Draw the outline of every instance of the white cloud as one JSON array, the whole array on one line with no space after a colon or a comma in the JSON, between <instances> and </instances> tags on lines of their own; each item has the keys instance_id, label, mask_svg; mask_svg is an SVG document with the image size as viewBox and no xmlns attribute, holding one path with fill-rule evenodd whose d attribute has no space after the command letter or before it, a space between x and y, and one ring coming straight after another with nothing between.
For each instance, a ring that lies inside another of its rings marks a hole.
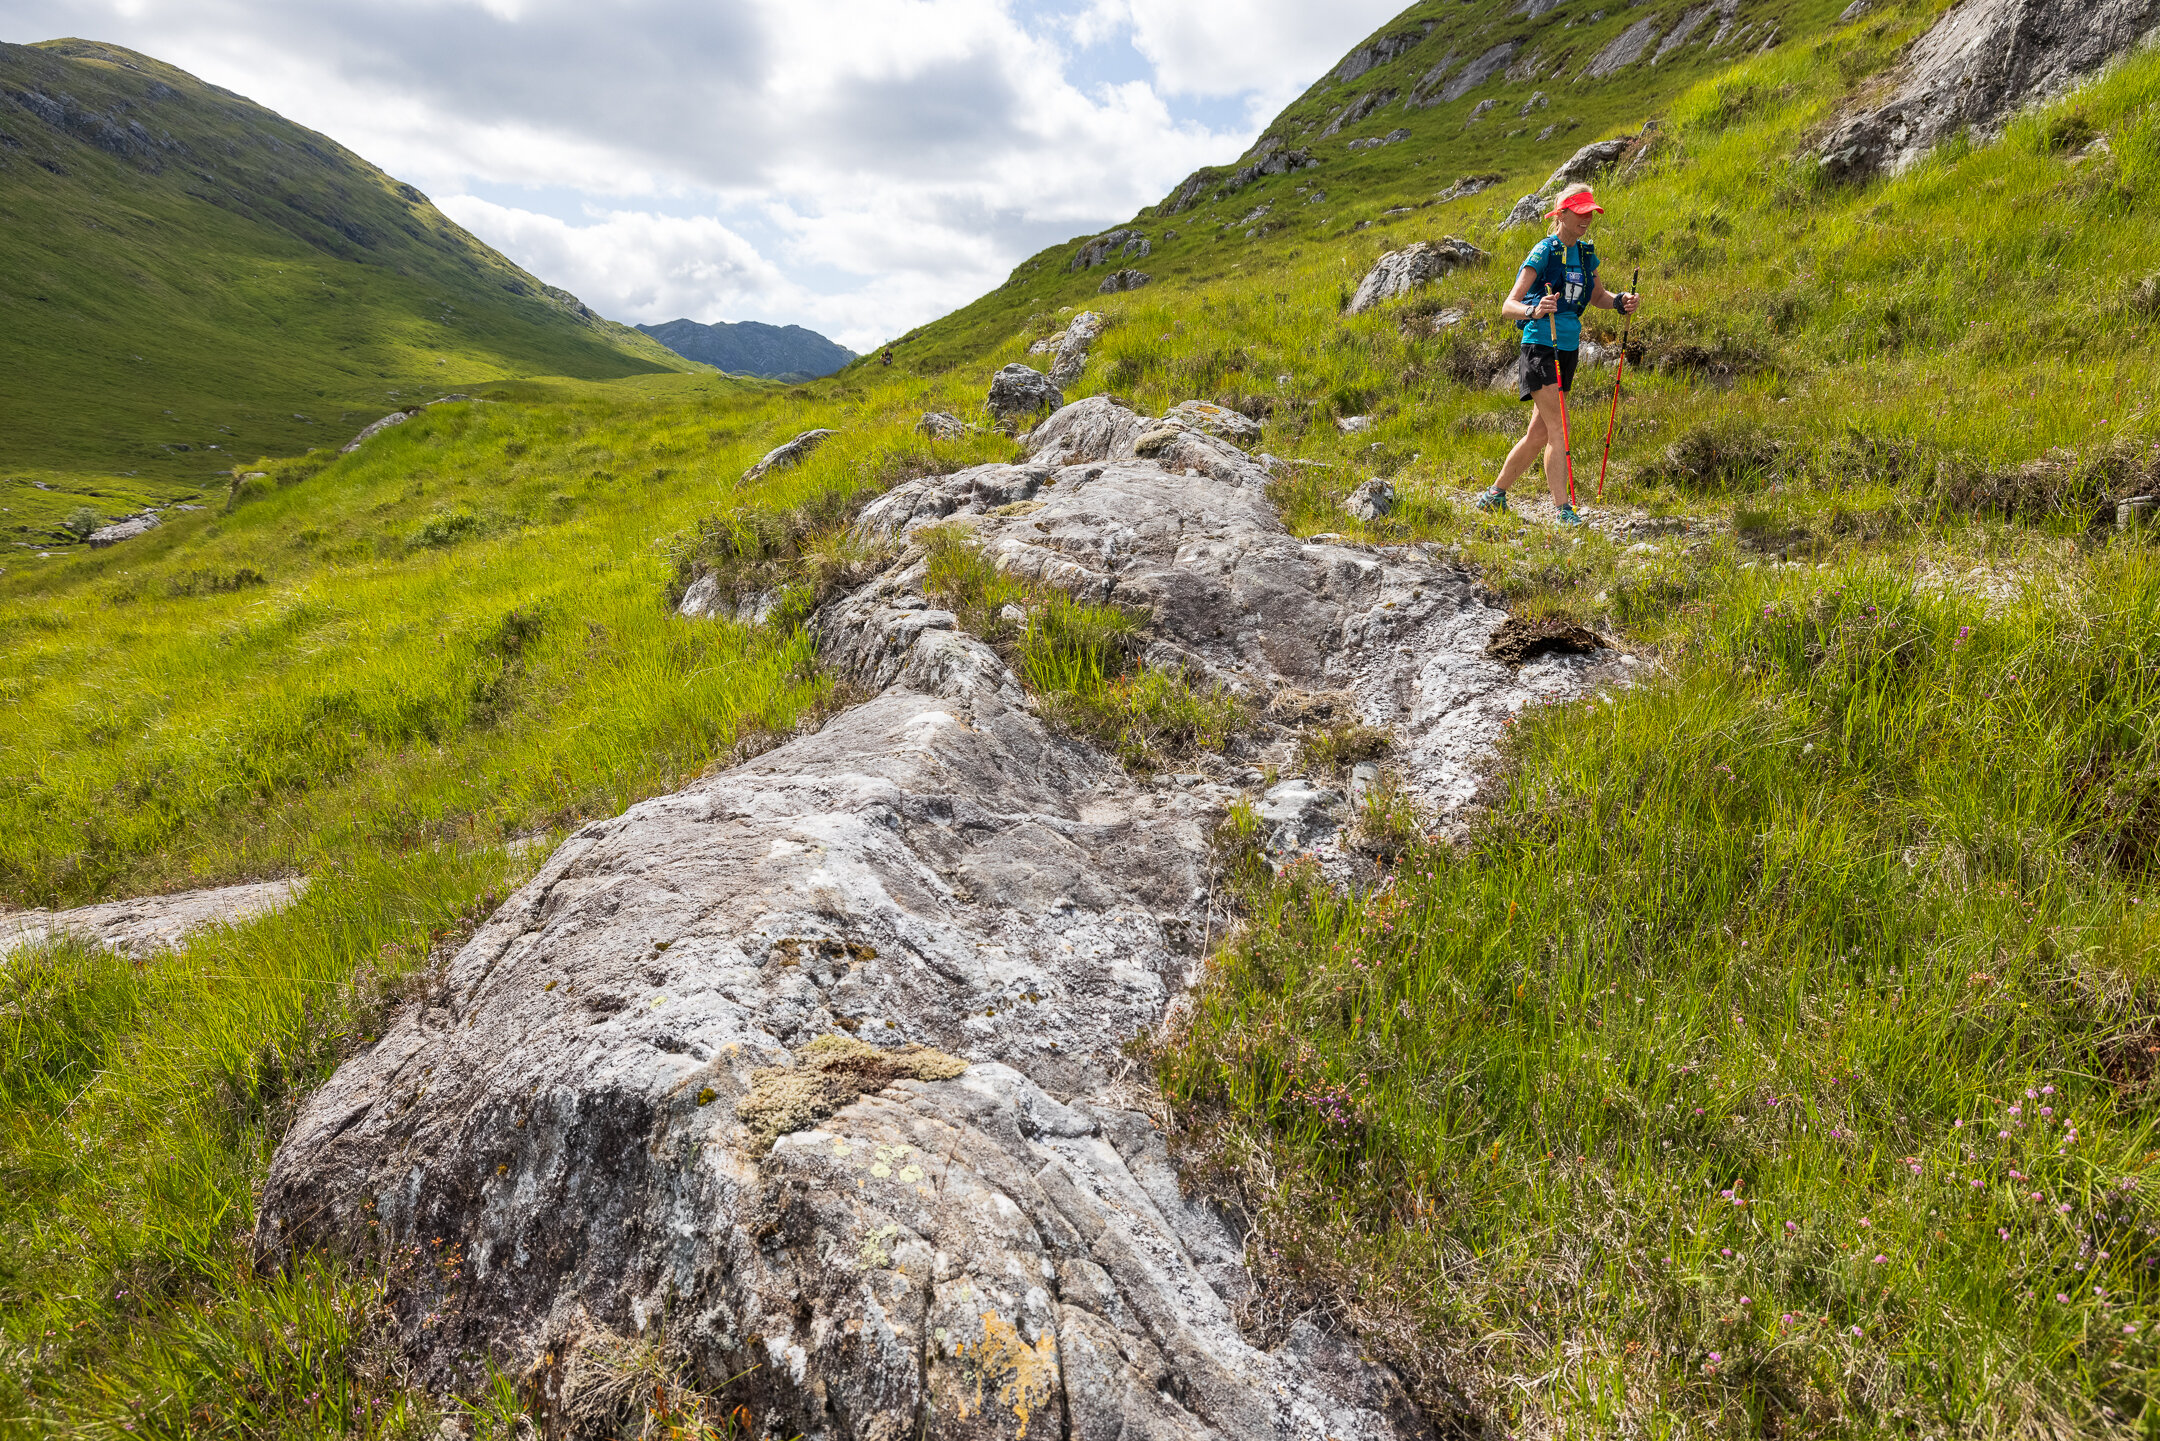
<instances>
[{"instance_id":1,"label":"white cloud","mask_svg":"<svg viewBox=\"0 0 2160 1441\"><path fill-rule=\"evenodd\" d=\"M436 195L446 211L529 270L618 319L762 319L809 324L859 350L974 298L1042 245L1125 218L1200 165L1234 158L1260 122L1395 11L1402 0L813 0L203 0L7 0L0 39L79 34L141 49L285 113ZM1191 99L1244 101L1248 115L1230 129L1201 120Z\"/></svg>"}]
</instances>

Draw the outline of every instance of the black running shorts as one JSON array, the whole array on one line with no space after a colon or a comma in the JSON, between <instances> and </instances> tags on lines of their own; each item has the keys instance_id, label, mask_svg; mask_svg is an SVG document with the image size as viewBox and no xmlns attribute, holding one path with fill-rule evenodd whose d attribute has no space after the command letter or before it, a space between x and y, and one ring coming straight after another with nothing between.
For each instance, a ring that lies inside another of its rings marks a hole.
<instances>
[{"instance_id":1,"label":"black running shorts","mask_svg":"<svg viewBox=\"0 0 2160 1441\"><path fill-rule=\"evenodd\" d=\"M1519 400L1530 401L1536 391L1549 387L1556 383L1555 368L1557 355L1558 381L1564 393L1571 393L1579 355L1577 350L1556 351L1550 346L1526 344L1521 347L1519 366Z\"/></svg>"}]
</instances>

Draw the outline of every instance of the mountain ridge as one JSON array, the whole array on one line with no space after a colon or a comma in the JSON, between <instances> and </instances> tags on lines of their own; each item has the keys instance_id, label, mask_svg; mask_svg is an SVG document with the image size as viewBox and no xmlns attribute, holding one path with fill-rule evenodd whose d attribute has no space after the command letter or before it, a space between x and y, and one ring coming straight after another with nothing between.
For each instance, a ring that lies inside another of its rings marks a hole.
<instances>
[{"instance_id":1,"label":"mountain ridge","mask_svg":"<svg viewBox=\"0 0 2160 1441\"><path fill-rule=\"evenodd\" d=\"M199 489L237 459L301 451L337 439L411 398L523 373L602 377L686 369L680 357L515 266L443 215L425 196L329 138L167 64L112 44L72 38L25 46L0 44L0 365L12 374L14 415L0 446L11 512L35 512L87 471L103 473L102 501L140 502Z\"/></svg>"},{"instance_id":2,"label":"mountain ridge","mask_svg":"<svg viewBox=\"0 0 2160 1441\"><path fill-rule=\"evenodd\" d=\"M858 358L856 353L807 328L797 325L776 326L756 321L702 323L682 318L656 324L640 324L634 327L677 354L729 373L791 381L821 378L836 371Z\"/></svg>"}]
</instances>

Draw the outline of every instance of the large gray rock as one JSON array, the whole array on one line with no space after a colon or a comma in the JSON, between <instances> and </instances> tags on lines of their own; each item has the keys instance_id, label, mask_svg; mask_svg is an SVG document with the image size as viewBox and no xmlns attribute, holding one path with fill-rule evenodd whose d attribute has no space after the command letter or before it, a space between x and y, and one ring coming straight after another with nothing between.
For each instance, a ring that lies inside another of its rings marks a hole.
<instances>
[{"instance_id":1,"label":"large gray rock","mask_svg":"<svg viewBox=\"0 0 2160 1441\"><path fill-rule=\"evenodd\" d=\"M987 407L992 415L1002 421L1010 420L1060 408L1063 404L1062 391L1048 376L1024 364L1012 363L1003 367L994 375L987 396Z\"/></svg>"},{"instance_id":2,"label":"large gray rock","mask_svg":"<svg viewBox=\"0 0 2160 1441\"><path fill-rule=\"evenodd\" d=\"M1098 287L1098 293L1111 294L1139 289L1150 283L1152 278L1148 273L1135 269L1127 268L1114 272L1106 277Z\"/></svg>"},{"instance_id":3,"label":"large gray rock","mask_svg":"<svg viewBox=\"0 0 2160 1441\"><path fill-rule=\"evenodd\" d=\"M1457 237L1449 236L1438 242L1417 242L1402 250L1383 254L1364 278L1345 311L1355 315L1383 302L1405 295L1420 285L1440 279L1460 268L1483 263L1489 258L1486 252Z\"/></svg>"},{"instance_id":4,"label":"large gray rock","mask_svg":"<svg viewBox=\"0 0 2160 1441\"><path fill-rule=\"evenodd\" d=\"M1078 382L1083 372L1093 344L1104 327L1105 319L1100 313L1084 311L1075 315L1060 339L1049 374L1050 381L1060 392ZM1106 289L1121 275L1135 272L1119 272L1104 283Z\"/></svg>"},{"instance_id":5,"label":"large gray rock","mask_svg":"<svg viewBox=\"0 0 2160 1441\"><path fill-rule=\"evenodd\" d=\"M1421 43L1429 29L1429 25L1417 31L1407 31L1381 35L1352 51L1337 67L1332 78L1339 83L1349 83L1371 70L1399 58Z\"/></svg>"},{"instance_id":6,"label":"large gray rock","mask_svg":"<svg viewBox=\"0 0 2160 1441\"><path fill-rule=\"evenodd\" d=\"M829 429L814 429L801 433L765 454L761 459L744 473L743 480L747 482L755 481L772 472L797 466L817 448L837 432Z\"/></svg>"},{"instance_id":7,"label":"large gray rock","mask_svg":"<svg viewBox=\"0 0 2160 1441\"><path fill-rule=\"evenodd\" d=\"M411 420L423 412L419 407L411 410L391 413L365 427L340 449L340 454L351 454L358 450L365 442L387 429Z\"/></svg>"},{"instance_id":8,"label":"large gray rock","mask_svg":"<svg viewBox=\"0 0 2160 1441\"><path fill-rule=\"evenodd\" d=\"M1028 452L1052 467L1091 461L1133 458L1133 442L1154 424L1114 396L1093 396L1065 406L1033 428L1026 441Z\"/></svg>"},{"instance_id":9,"label":"large gray rock","mask_svg":"<svg viewBox=\"0 0 2160 1441\"><path fill-rule=\"evenodd\" d=\"M106 903L57 912L38 910L0 914L0 958L19 948L70 938L144 959L179 946L192 933L221 925L234 925L290 904L307 886L305 878L189 891Z\"/></svg>"},{"instance_id":10,"label":"large gray rock","mask_svg":"<svg viewBox=\"0 0 2160 1441\"><path fill-rule=\"evenodd\" d=\"M1638 142L1638 137L1627 136L1603 140L1584 145L1554 171L1541 189L1540 195L1554 196L1567 185L1590 182L1624 156Z\"/></svg>"},{"instance_id":11,"label":"large gray rock","mask_svg":"<svg viewBox=\"0 0 2160 1441\"><path fill-rule=\"evenodd\" d=\"M1502 618L1467 574L1424 551L1315 544L1289 535L1267 501L1261 467L1211 436L1171 430L1164 454L1211 461L1213 473L1143 460L980 468L903 483L864 509L858 535L901 548L891 568L813 621L824 663L874 697L780 748L575 833L458 954L437 988L311 1098L275 1156L258 1211L257 1256L270 1265L323 1245L396 1264L388 1332L431 1387L476 1388L492 1364L557 1400L581 1350L624 1335L664 1341L701 1382L750 1407L764 1433L820 1441L1074 1437L1076 1441L1395 1441L1429 1434L1393 1377L1347 1338L1302 1326L1265 1351L1238 1330L1245 1239L1182 1190L1161 1136L1139 1111L1126 1042L1155 1026L1195 975L1209 929L1207 836L1234 792L1215 782L1159 789L1045 725L1000 658L923 595L922 526L961 523L1000 568L1149 615L1147 659L1270 701L1311 696L1398 735L1397 757L1435 807L1466 800L1502 719L1534 698L1577 694L1585 660L1551 657L1512 672L1481 654ZM1327 807L1305 799L1285 821L1298 848L1328 845Z\"/></svg>"},{"instance_id":12,"label":"large gray rock","mask_svg":"<svg viewBox=\"0 0 2160 1441\"><path fill-rule=\"evenodd\" d=\"M1520 41L1511 40L1495 45L1470 62L1457 74L1434 92L1426 104L1451 103L1467 95L1501 72L1522 47Z\"/></svg>"},{"instance_id":13,"label":"large gray rock","mask_svg":"<svg viewBox=\"0 0 2160 1441\"><path fill-rule=\"evenodd\" d=\"M923 413L915 428L917 433L927 435L934 439L960 439L971 433L974 428L949 412L934 411Z\"/></svg>"},{"instance_id":14,"label":"large gray rock","mask_svg":"<svg viewBox=\"0 0 2160 1441\"><path fill-rule=\"evenodd\" d=\"M1939 141L1962 129L1989 139L2019 107L2056 95L2153 34L2160 21L2160 0L2083 0L2073 4L2048 0L1969 0L1950 11L1911 48L1897 73L1898 87L1889 102L1841 123L1821 150L1820 165L1835 177L1857 180L1903 171Z\"/></svg>"}]
</instances>

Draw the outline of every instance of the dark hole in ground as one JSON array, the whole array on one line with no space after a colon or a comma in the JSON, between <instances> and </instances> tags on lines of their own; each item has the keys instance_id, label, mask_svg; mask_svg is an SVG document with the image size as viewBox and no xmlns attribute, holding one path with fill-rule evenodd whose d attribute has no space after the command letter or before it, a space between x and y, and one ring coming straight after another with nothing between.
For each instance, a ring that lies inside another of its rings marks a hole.
<instances>
[{"instance_id":1,"label":"dark hole in ground","mask_svg":"<svg viewBox=\"0 0 2160 1441\"><path fill-rule=\"evenodd\" d=\"M1486 656L1509 666L1519 666L1534 658L1548 653L1587 654L1605 646L1603 639L1594 631L1561 617L1526 618L1510 616L1497 630L1485 650Z\"/></svg>"}]
</instances>

